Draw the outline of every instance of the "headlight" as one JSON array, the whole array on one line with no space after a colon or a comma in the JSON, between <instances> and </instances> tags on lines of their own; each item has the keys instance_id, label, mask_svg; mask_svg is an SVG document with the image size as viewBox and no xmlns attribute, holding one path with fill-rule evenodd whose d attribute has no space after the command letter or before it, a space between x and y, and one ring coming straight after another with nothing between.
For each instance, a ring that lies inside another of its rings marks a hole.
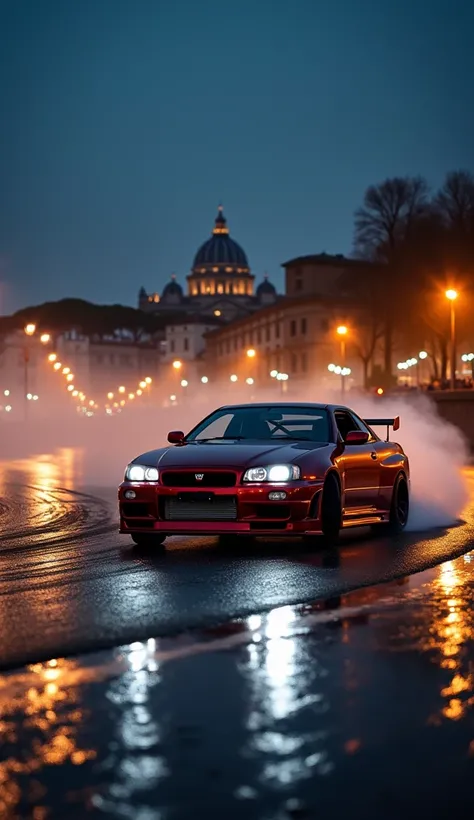
<instances>
[{"instance_id":1,"label":"headlight","mask_svg":"<svg viewBox=\"0 0 474 820\"><path fill-rule=\"evenodd\" d=\"M134 481L158 481L159 473L157 468L136 464L129 464L126 469L125 474L125 480Z\"/></svg>"},{"instance_id":2,"label":"headlight","mask_svg":"<svg viewBox=\"0 0 474 820\"><path fill-rule=\"evenodd\" d=\"M272 465L265 467L256 467L248 469L244 475L243 480L247 482L273 482L277 483L300 479L300 468L295 465Z\"/></svg>"}]
</instances>

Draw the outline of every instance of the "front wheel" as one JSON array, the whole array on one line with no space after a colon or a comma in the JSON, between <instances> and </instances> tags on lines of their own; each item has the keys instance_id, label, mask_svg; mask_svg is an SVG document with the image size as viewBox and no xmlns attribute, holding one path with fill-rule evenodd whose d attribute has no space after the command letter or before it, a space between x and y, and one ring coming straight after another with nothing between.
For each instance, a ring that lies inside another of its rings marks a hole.
<instances>
[{"instance_id":1,"label":"front wheel","mask_svg":"<svg viewBox=\"0 0 474 820\"><path fill-rule=\"evenodd\" d=\"M327 478L323 488L321 506L321 527L322 533L327 543L334 544L338 542L340 531L342 524L342 508L341 491L339 483L337 479L334 475L330 474Z\"/></svg>"},{"instance_id":2,"label":"front wheel","mask_svg":"<svg viewBox=\"0 0 474 820\"><path fill-rule=\"evenodd\" d=\"M388 527L389 531L393 534L398 534L404 530L408 521L409 511L409 490L407 480L403 474L399 474L395 482L392 495L392 499Z\"/></svg>"},{"instance_id":3,"label":"front wheel","mask_svg":"<svg viewBox=\"0 0 474 820\"><path fill-rule=\"evenodd\" d=\"M143 547L151 548L163 546L164 548L164 543L166 535L158 533L154 534L149 533L143 534L138 534L134 533L130 535L136 546Z\"/></svg>"}]
</instances>

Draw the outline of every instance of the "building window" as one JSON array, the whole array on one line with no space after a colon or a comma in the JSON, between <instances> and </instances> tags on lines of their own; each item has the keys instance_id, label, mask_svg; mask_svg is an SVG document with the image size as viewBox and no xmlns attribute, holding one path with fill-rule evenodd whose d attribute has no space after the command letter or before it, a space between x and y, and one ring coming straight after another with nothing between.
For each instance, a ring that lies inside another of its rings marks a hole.
<instances>
[{"instance_id":1,"label":"building window","mask_svg":"<svg viewBox=\"0 0 474 820\"><path fill-rule=\"evenodd\" d=\"M266 342L269 342L270 340L270 326L267 326L265 330L265 336Z\"/></svg>"},{"instance_id":2,"label":"building window","mask_svg":"<svg viewBox=\"0 0 474 820\"><path fill-rule=\"evenodd\" d=\"M296 334L296 320L291 320L290 325L290 336L294 337Z\"/></svg>"},{"instance_id":3,"label":"building window","mask_svg":"<svg viewBox=\"0 0 474 820\"><path fill-rule=\"evenodd\" d=\"M304 352L301 355L301 369L303 373L307 373L307 354L308 353Z\"/></svg>"},{"instance_id":4,"label":"building window","mask_svg":"<svg viewBox=\"0 0 474 820\"><path fill-rule=\"evenodd\" d=\"M277 321L275 325L275 336L277 339L280 338L280 334L281 330L280 326L280 322Z\"/></svg>"},{"instance_id":5,"label":"building window","mask_svg":"<svg viewBox=\"0 0 474 820\"><path fill-rule=\"evenodd\" d=\"M324 332L328 332L329 330L329 323L328 319L325 318L321 320L321 330Z\"/></svg>"},{"instance_id":6,"label":"building window","mask_svg":"<svg viewBox=\"0 0 474 820\"><path fill-rule=\"evenodd\" d=\"M307 320L306 318L302 318L301 321L301 332L302 334L306 334L307 330Z\"/></svg>"},{"instance_id":7,"label":"building window","mask_svg":"<svg viewBox=\"0 0 474 820\"><path fill-rule=\"evenodd\" d=\"M217 293L220 294L224 294L224 284L222 283L218 283L217 288Z\"/></svg>"},{"instance_id":8,"label":"building window","mask_svg":"<svg viewBox=\"0 0 474 820\"><path fill-rule=\"evenodd\" d=\"M257 331L257 343L260 344L261 344L261 328L258 328Z\"/></svg>"},{"instance_id":9,"label":"building window","mask_svg":"<svg viewBox=\"0 0 474 820\"><path fill-rule=\"evenodd\" d=\"M183 341L184 347L184 351L188 351L189 349L189 341L187 337L185 337Z\"/></svg>"},{"instance_id":10,"label":"building window","mask_svg":"<svg viewBox=\"0 0 474 820\"><path fill-rule=\"evenodd\" d=\"M173 338L170 342L170 352L175 352L175 342Z\"/></svg>"},{"instance_id":11,"label":"building window","mask_svg":"<svg viewBox=\"0 0 474 820\"><path fill-rule=\"evenodd\" d=\"M230 352L230 340L227 340L226 343L226 353L229 354Z\"/></svg>"},{"instance_id":12,"label":"building window","mask_svg":"<svg viewBox=\"0 0 474 820\"><path fill-rule=\"evenodd\" d=\"M291 365L292 373L296 373L298 368L297 367L297 358L296 354L292 354L291 359Z\"/></svg>"},{"instance_id":13,"label":"building window","mask_svg":"<svg viewBox=\"0 0 474 820\"><path fill-rule=\"evenodd\" d=\"M295 281L295 291L301 291L303 288L303 282L301 278L297 278Z\"/></svg>"}]
</instances>

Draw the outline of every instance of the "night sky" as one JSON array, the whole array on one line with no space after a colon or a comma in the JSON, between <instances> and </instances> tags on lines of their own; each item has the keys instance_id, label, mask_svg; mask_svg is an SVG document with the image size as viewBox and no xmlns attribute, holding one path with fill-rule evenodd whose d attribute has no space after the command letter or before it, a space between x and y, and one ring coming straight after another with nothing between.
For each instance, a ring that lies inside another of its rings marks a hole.
<instances>
[{"instance_id":1,"label":"night sky","mask_svg":"<svg viewBox=\"0 0 474 820\"><path fill-rule=\"evenodd\" d=\"M448 169L474 168L473 42L474 2L469 0L187 0L0 0L0 313L67 296L135 305L139 286L159 291L174 271L183 285L198 246L210 235L218 203L222 200L232 236L241 243L258 278L266 271L277 285L282 286L281 263L292 256L317 252L351 253L353 213L369 184L394 174L424 174L435 187Z\"/></svg>"}]
</instances>

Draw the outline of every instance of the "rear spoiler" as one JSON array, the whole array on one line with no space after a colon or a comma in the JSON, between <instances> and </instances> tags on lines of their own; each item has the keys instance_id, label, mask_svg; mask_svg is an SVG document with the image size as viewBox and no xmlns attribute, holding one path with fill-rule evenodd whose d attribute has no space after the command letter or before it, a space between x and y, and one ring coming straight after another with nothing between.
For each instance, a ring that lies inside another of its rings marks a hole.
<instances>
[{"instance_id":1,"label":"rear spoiler","mask_svg":"<svg viewBox=\"0 0 474 820\"><path fill-rule=\"evenodd\" d=\"M391 426L395 432L400 428L400 417L398 416L393 418L386 418L364 419L365 423L370 427L379 426L387 426L387 442L389 439L389 429Z\"/></svg>"}]
</instances>

